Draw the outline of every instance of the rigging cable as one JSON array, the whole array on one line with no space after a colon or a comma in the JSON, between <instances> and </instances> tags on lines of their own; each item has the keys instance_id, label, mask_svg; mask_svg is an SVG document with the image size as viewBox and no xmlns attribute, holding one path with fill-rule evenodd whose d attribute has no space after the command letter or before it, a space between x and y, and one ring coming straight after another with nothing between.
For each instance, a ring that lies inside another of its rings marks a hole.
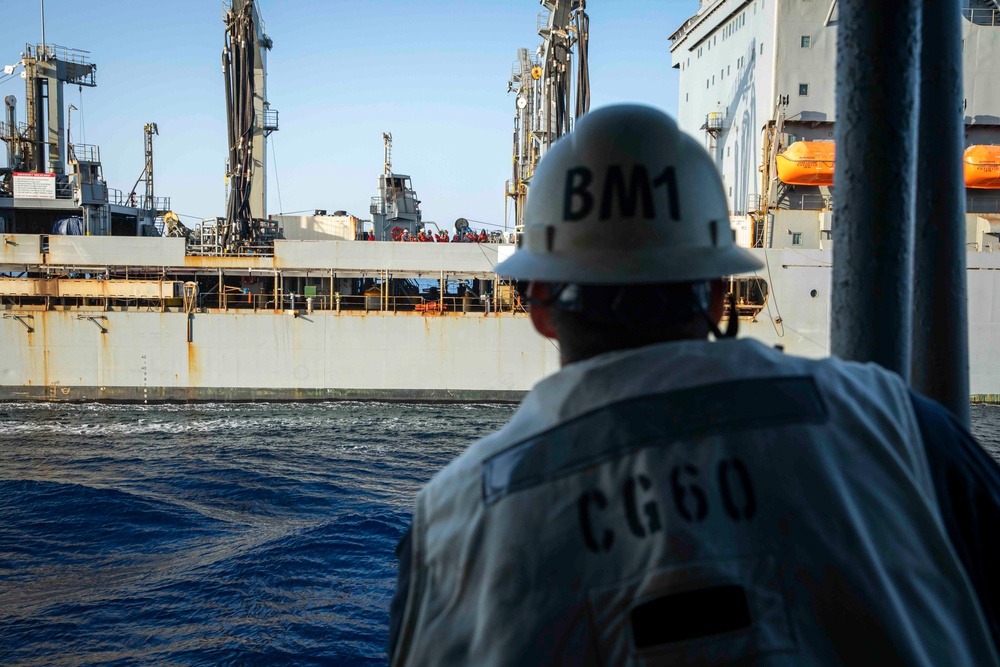
<instances>
[{"instance_id":1,"label":"rigging cable","mask_svg":"<svg viewBox=\"0 0 1000 667\"><path fill-rule=\"evenodd\" d=\"M764 301L767 307L769 318L775 331L776 335L780 338L784 336L784 325L781 316L776 293L772 290L774 285L771 276L770 266L768 253L765 247L764 252L767 275L768 294ZM775 311L777 314L777 319L771 314L770 304L772 297L775 305ZM780 323L781 331L777 330ZM757 277L757 271L753 272Z\"/></svg>"},{"instance_id":2,"label":"rigging cable","mask_svg":"<svg viewBox=\"0 0 1000 667\"><path fill-rule=\"evenodd\" d=\"M273 137L269 137L271 144L272 164L274 172L274 177L275 183L279 204L279 210L283 210L282 199L281 201L280 185L276 161L276 153L274 149L274 142Z\"/></svg>"},{"instance_id":3,"label":"rigging cable","mask_svg":"<svg viewBox=\"0 0 1000 667\"><path fill-rule=\"evenodd\" d=\"M82 144L86 145L86 129L82 90L82 85L78 85L79 101L79 114L81 129Z\"/></svg>"},{"instance_id":4,"label":"rigging cable","mask_svg":"<svg viewBox=\"0 0 1000 667\"><path fill-rule=\"evenodd\" d=\"M575 119L578 119L589 111L590 105L589 50L589 17L586 13L586 0L581 0L579 10L575 18L577 31L578 49L578 80Z\"/></svg>"}]
</instances>

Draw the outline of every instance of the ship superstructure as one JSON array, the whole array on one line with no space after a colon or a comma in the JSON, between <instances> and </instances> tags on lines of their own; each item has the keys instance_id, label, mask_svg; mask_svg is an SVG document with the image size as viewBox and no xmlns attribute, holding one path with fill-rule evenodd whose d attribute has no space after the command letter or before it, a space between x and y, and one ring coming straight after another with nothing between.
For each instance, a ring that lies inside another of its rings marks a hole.
<instances>
[{"instance_id":1,"label":"ship superstructure","mask_svg":"<svg viewBox=\"0 0 1000 667\"><path fill-rule=\"evenodd\" d=\"M696 13L670 36L671 63L680 77L678 123L686 132L701 138L722 173L738 240L745 246L768 248L831 248L836 202L834 182L835 68L839 5L835 0L701 0ZM1000 82L992 65L1000 59L1000 6L989 0L966 0L963 11L965 113L966 131L967 237L970 250L997 250L1000 224L1000 147Z\"/></svg>"},{"instance_id":2,"label":"ship superstructure","mask_svg":"<svg viewBox=\"0 0 1000 667\"><path fill-rule=\"evenodd\" d=\"M25 83L24 112L20 112L15 95L5 96L3 119L0 123L0 138L6 146L7 167L0 168L0 233L50 233L57 222L83 235L123 234L158 237L162 228L162 217L169 208L169 199L152 196L152 136L148 125L145 131L146 165L146 189L143 194L136 191L139 182L129 191L110 188L105 181L99 146L72 142L72 113L77 107L67 103L64 93L65 84L91 88L96 86L96 65L88 52L50 44L31 45L27 44L16 65L4 69L11 74L21 67Z\"/></svg>"},{"instance_id":3,"label":"ship superstructure","mask_svg":"<svg viewBox=\"0 0 1000 667\"><path fill-rule=\"evenodd\" d=\"M413 187L411 177L406 174L394 173L392 165L392 133L383 133L383 171L378 180L378 194L371 199L370 212L372 216L373 232L377 241L388 241L399 240L404 232L415 237L423 226L419 200Z\"/></svg>"}]
</instances>

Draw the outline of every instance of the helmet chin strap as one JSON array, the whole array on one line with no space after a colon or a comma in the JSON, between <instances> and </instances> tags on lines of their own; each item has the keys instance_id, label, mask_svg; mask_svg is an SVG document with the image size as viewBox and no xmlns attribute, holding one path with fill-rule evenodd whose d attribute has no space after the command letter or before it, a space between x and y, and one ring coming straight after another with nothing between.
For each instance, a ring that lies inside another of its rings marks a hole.
<instances>
[{"instance_id":1,"label":"helmet chin strap","mask_svg":"<svg viewBox=\"0 0 1000 667\"><path fill-rule=\"evenodd\" d=\"M739 326L735 294L728 292L729 308L729 317L726 328L724 333L719 329L718 325L714 322L706 309L702 309L701 313L708 325L712 333L717 340L733 338L737 337Z\"/></svg>"}]
</instances>

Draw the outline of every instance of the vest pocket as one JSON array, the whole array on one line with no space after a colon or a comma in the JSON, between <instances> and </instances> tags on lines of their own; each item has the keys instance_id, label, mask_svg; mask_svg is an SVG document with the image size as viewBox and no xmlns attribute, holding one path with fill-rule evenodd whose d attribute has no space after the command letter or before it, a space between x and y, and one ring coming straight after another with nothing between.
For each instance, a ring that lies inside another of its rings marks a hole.
<instances>
[{"instance_id":1,"label":"vest pocket","mask_svg":"<svg viewBox=\"0 0 1000 667\"><path fill-rule=\"evenodd\" d=\"M792 652L796 649L775 559L766 555L760 558L704 561L655 570L608 587L591 591L589 601L601 661L606 664L633 664L637 666L680 664L702 667L712 667L775 652Z\"/></svg>"}]
</instances>

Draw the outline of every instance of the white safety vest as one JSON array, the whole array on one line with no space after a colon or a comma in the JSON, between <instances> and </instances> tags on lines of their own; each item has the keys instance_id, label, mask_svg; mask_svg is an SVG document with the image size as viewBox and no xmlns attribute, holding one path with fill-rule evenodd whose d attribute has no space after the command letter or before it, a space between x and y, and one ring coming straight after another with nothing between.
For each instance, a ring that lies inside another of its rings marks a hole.
<instances>
[{"instance_id":1,"label":"white safety vest","mask_svg":"<svg viewBox=\"0 0 1000 667\"><path fill-rule=\"evenodd\" d=\"M899 378L875 366L791 357L745 339L677 342L609 354L570 365L536 385L506 428L478 442L440 473L418 494L412 527L412 573L394 665L788 665L998 665L997 656L976 597L942 523L920 435L906 387Z\"/></svg>"}]
</instances>

